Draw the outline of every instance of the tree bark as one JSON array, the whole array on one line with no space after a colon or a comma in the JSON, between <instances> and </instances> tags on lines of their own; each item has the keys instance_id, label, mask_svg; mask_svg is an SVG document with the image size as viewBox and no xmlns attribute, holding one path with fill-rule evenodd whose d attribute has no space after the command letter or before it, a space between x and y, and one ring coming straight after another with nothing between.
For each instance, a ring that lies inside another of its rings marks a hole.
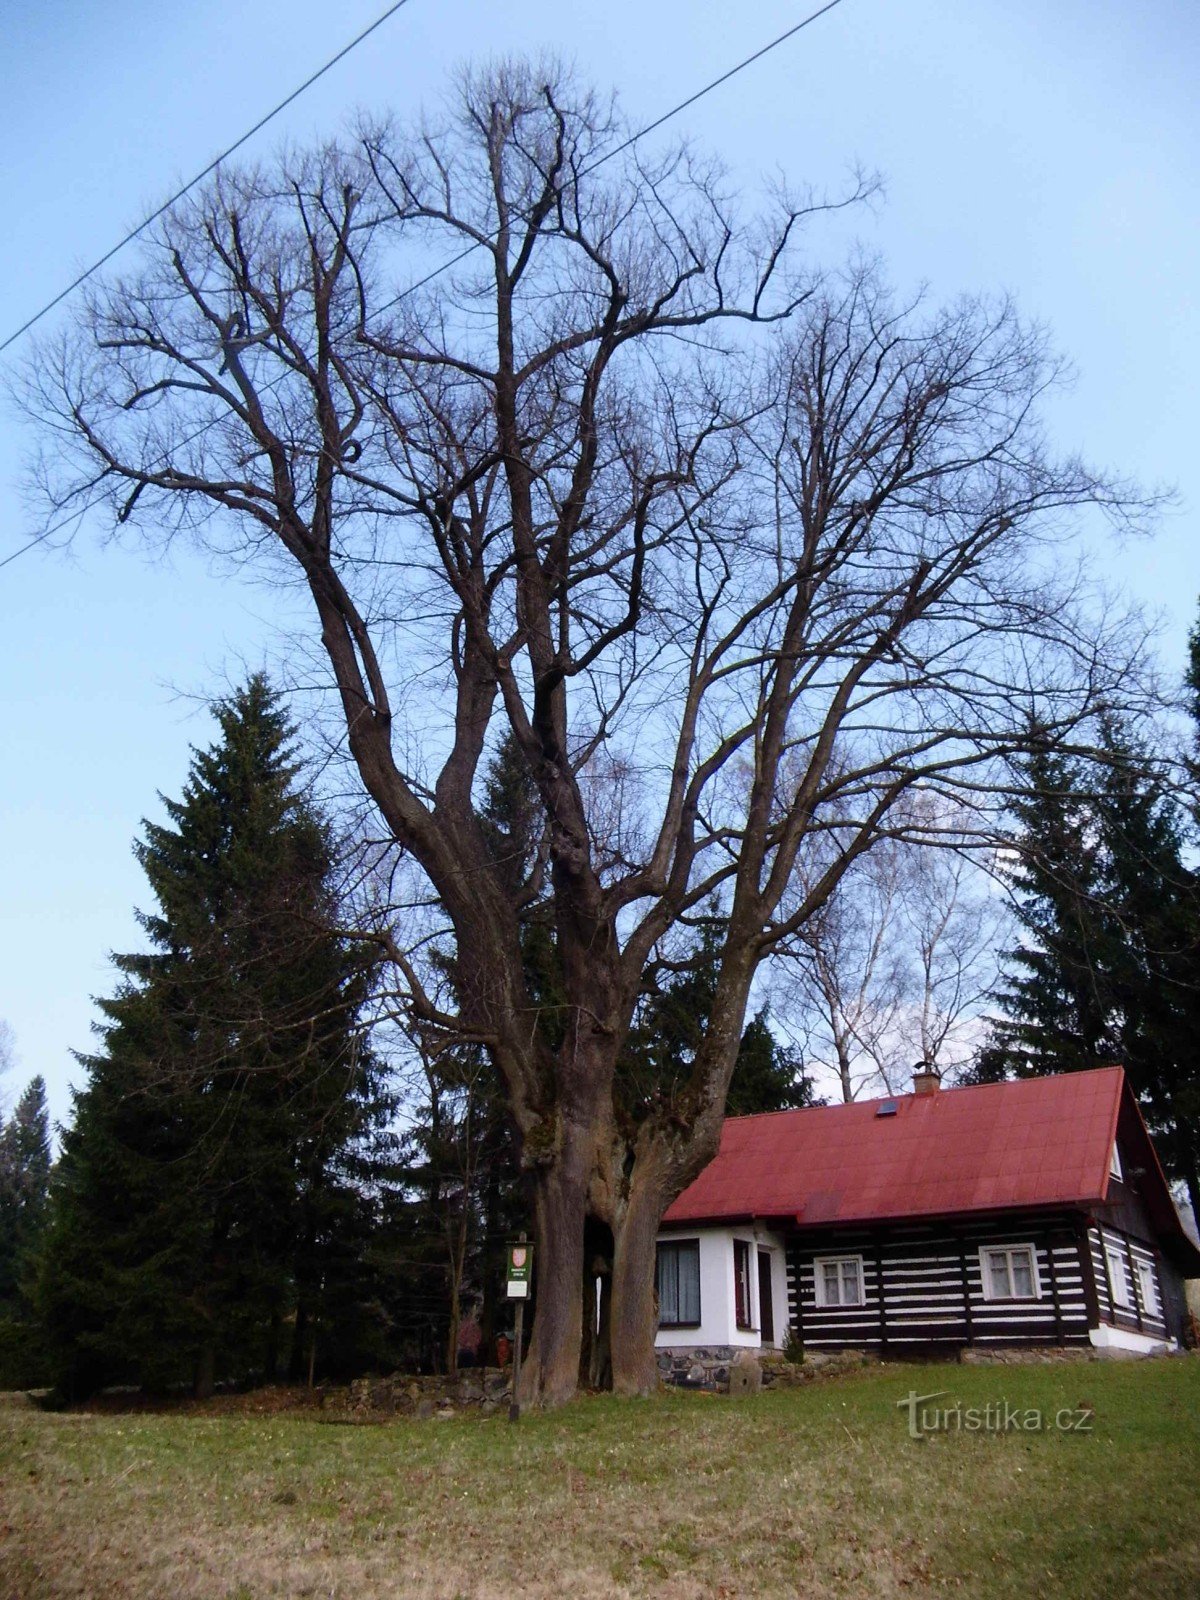
<instances>
[{"instance_id":1,"label":"tree bark","mask_svg":"<svg viewBox=\"0 0 1200 1600\"><path fill-rule=\"evenodd\" d=\"M659 1174L643 1160L635 1163L626 1200L616 1224L609 1329L613 1391L626 1396L646 1396L657 1390L658 1376L654 1345L656 1327L655 1282L656 1241L664 1205Z\"/></svg>"},{"instance_id":2,"label":"tree bark","mask_svg":"<svg viewBox=\"0 0 1200 1600\"><path fill-rule=\"evenodd\" d=\"M588 1192L593 1168L591 1157L593 1134L586 1126L564 1129L562 1151L557 1160L533 1173L536 1233L534 1322L528 1357L522 1369L521 1402L523 1406L550 1406L562 1403L576 1394L582 1343L584 1239Z\"/></svg>"}]
</instances>

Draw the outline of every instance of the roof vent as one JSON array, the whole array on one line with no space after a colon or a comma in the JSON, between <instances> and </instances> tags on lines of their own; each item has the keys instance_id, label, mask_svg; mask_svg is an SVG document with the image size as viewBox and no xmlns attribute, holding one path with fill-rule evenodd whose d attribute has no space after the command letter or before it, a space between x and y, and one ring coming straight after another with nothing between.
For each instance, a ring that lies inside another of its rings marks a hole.
<instances>
[{"instance_id":1,"label":"roof vent","mask_svg":"<svg viewBox=\"0 0 1200 1600\"><path fill-rule=\"evenodd\" d=\"M877 1118L882 1117L888 1117L897 1115L898 1107L896 1100L885 1100L879 1104L875 1114Z\"/></svg>"}]
</instances>

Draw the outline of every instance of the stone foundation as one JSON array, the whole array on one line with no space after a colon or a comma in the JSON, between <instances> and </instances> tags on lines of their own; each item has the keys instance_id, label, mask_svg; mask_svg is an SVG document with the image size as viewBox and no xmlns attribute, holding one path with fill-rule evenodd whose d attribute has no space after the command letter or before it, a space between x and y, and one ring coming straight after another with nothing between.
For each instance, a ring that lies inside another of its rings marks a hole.
<instances>
[{"instance_id":1,"label":"stone foundation","mask_svg":"<svg viewBox=\"0 0 1200 1600\"><path fill-rule=\"evenodd\" d=\"M959 1361L964 1364L979 1365L1007 1365L1052 1364L1093 1361L1099 1358L1100 1352L1089 1345L988 1348L979 1346L963 1347L959 1353Z\"/></svg>"},{"instance_id":2,"label":"stone foundation","mask_svg":"<svg viewBox=\"0 0 1200 1600\"><path fill-rule=\"evenodd\" d=\"M728 1392L730 1368L738 1352L730 1346L707 1347L660 1348L655 1350L660 1380L671 1386L720 1393Z\"/></svg>"},{"instance_id":3,"label":"stone foundation","mask_svg":"<svg viewBox=\"0 0 1200 1600\"><path fill-rule=\"evenodd\" d=\"M660 1379L666 1385L718 1393L744 1393L766 1388L788 1388L808 1384L822 1377L832 1377L878 1362L879 1358L868 1352L851 1350L829 1353L816 1351L808 1353L803 1362L793 1362L776 1350L756 1351L752 1349L717 1346L658 1349L656 1353Z\"/></svg>"}]
</instances>

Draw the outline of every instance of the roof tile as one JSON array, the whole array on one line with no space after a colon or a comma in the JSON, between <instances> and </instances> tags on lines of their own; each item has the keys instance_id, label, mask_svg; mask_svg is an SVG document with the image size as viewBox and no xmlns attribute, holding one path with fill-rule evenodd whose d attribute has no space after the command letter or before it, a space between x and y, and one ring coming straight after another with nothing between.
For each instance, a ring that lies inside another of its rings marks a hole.
<instances>
[{"instance_id":1,"label":"roof tile","mask_svg":"<svg viewBox=\"0 0 1200 1600\"><path fill-rule=\"evenodd\" d=\"M1122 1069L1112 1068L898 1097L896 1116L876 1117L877 1101L726 1119L718 1155L666 1211L665 1223L754 1216L801 1216L803 1223L881 1220L1067 1201L1093 1202L1104 1199L1111 1141L1123 1082Z\"/></svg>"}]
</instances>

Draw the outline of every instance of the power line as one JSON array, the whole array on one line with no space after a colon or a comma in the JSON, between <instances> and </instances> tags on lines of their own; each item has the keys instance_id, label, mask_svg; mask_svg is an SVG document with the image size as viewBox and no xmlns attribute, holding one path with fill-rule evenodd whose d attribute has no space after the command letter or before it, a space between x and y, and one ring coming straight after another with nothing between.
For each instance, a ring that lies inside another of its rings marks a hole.
<instances>
[{"instance_id":1,"label":"power line","mask_svg":"<svg viewBox=\"0 0 1200 1600\"><path fill-rule=\"evenodd\" d=\"M589 176L609 161L630 148L764 57L841 4L844 0L830 0L819 8L646 125L582 170L580 178ZM453 257L443 262L424 277L411 284L392 299L376 309L376 315L384 313L449 269L463 261L482 247L482 241L474 241Z\"/></svg>"},{"instance_id":2,"label":"power line","mask_svg":"<svg viewBox=\"0 0 1200 1600\"><path fill-rule=\"evenodd\" d=\"M312 74L292 92L178 190L25 322L0 343L0 353L6 350L174 205L289 106L408 3L408 0L396 0L381 15Z\"/></svg>"},{"instance_id":3,"label":"power line","mask_svg":"<svg viewBox=\"0 0 1200 1600\"><path fill-rule=\"evenodd\" d=\"M52 536L54 532L58 531L72 518L68 518L37 536L0 561L0 568L4 567L25 553ZM91 506L85 506L80 514L84 514Z\"/></svg>"},{"instance_id":4,"label":"power line","mask_svg":"<svg viewBox=\"0 0 1200 1600\"><path fill-rule=\"evenodd\" d=\"M652 132L658 129L709 94L729 81L750 66L760 60L785 43L801 31L843 3L843 0L829 0L826 4L804 17L801 21L789 28L718 76L628 137L625 141L606 152L582 172L581 176L589 175L620 154L631 148ZM483 245L477 241L472 243L454 256L446 260L423 277L410 284L391 299L378 308L374 314L378 315L389 310L471 255ZM84 516L100 502L98 498L86 503L58 521L28 543L0 561L0 569L5 566L33 548L49 539L79 517ZM377 27L408 0L399 0L376 23L343 51L342 56L370 32ZM191 442L213 427L219 419L213 419L180 442L184 444ZM287 373L281 375L275 381L264 386L264 392L269 392L285 379ZM142 225L143 229L174 201L169 202ZM219 163L215 162L203 173L198 175L191 187L210 171ZM37 316L43 315L58 301L54 301L42 310ZM88 272L94 271L109 258L106 257ZM21 329L11 337L16 338L25 330ZM251 135L247 134L237 143L241 143ZM0 346L1 352L11 340ZM341 57L335 57L327 66L332 64ZM127 237L134 238L140 229ZM226 155L238 147L234 144ZM277 111L289 102L284 101ZM318 72L309 82L315 81ZM180 195L186 193L186 189L180 191ZM31 326L36 317L26 327ZM295 91L298 95L303 89ZM320 69L324 72L328 67ZM69 288L64 294L71 292ZM225 158L219 157L218 162ZM295 99L295 94L289 98Z\"/></svg>"}]
</instances>

